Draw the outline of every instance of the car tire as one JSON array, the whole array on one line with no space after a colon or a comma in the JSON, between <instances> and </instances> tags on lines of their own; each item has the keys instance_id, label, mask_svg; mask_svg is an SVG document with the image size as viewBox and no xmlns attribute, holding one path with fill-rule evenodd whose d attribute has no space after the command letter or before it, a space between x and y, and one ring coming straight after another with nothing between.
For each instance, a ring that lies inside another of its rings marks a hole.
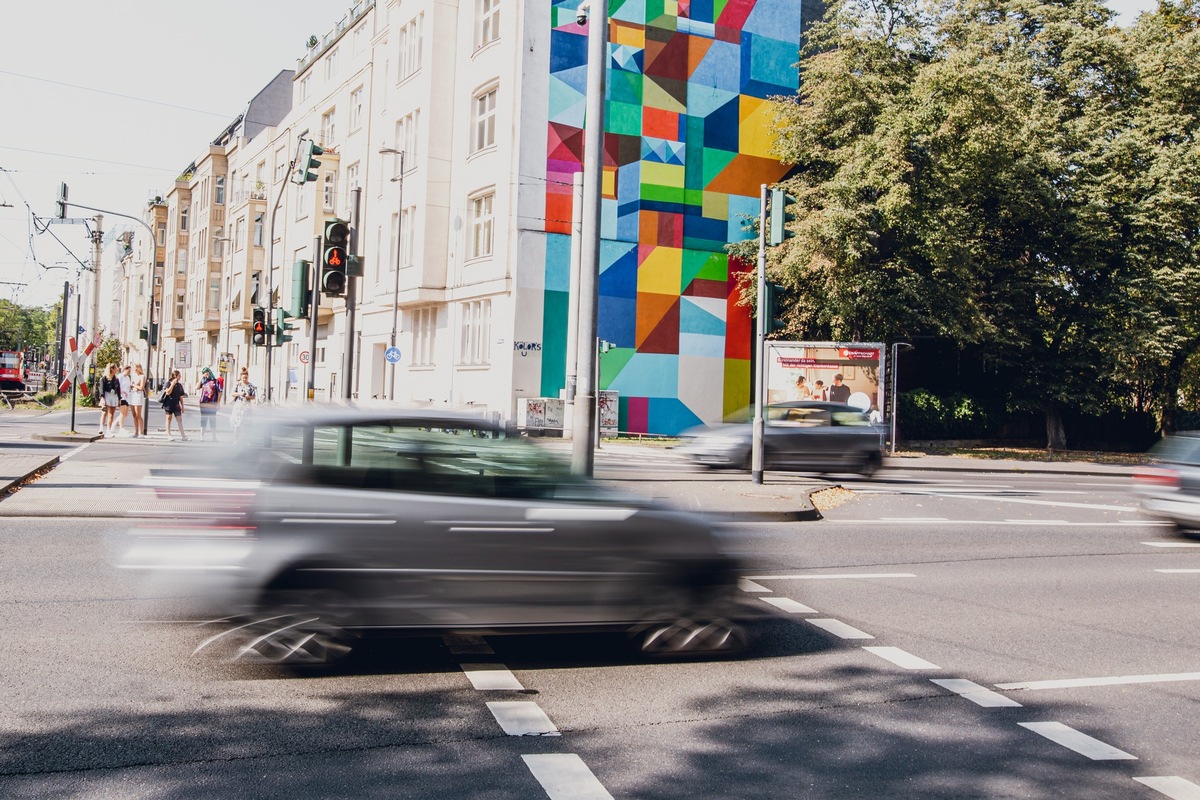
<instances>
[{"instance_id":1,"label":"car tire","mask_svg":"<svg viewBox=\"0 0 1200 800\"><path fill-rule=\"evenodd\" d=\"M333 588L311 587L277 588L265 592L250 625L245 628L234 661L292 666L329 666L348 658L359 637L346 626L353 615L353 604L349 596Z\"/></svg>"},{"instance_id":2,"label":"car tire","mask_svg":"<svg viewBox=\"0 0 1200 800\"><path fill-rule=\"evenodd\" d=\"M864 455L863 461L858 471L861 476L869 478L875 474L882 465L882 458L878 453L870 452Z\"/></svg>"},{"instance_id":3,"label":"car tire","mask_svg":"<svg viewBox=\"0 0 1200 800\"><path fill-rule=\"evenodd\" d=\"M645 605L644 621L629 630L630 642L643 655L661 657L739 653L748 646L749 637L744 626L727 618L729 594L714 570L702 564L697 564L688 569L664 568Z\"/></svg>"}]
</instances>

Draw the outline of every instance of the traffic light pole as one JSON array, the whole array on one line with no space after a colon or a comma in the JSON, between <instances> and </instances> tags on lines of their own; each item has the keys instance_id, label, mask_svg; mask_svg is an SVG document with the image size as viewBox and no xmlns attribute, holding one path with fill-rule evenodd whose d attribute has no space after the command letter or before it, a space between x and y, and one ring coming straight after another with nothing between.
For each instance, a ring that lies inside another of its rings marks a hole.
<instances>
[{"instance_id":1,"label":"traffic light pole","mask_svg":"<svg viewBox=\"0 0 1200 800\"><path fill-rule=\"evenodd\" d=\"M754 411L751 450L751 474L753 483L762 485L764 477L764 387L766 372L766 354L765 341L767 320L772 311L766 307L766 248L768 220L767 215L767 184L761 184L760 190L759 244L757 274L757 301L755 351L757 355L754 379Z\"/></svg>"},{"instance_id":2,"label":"traffic light pole","mask_svg":"<svg viewBox=\"0 0 1200 800\"><path fill-rule=\"evenodd\" d=\"M310 306L310 343L306 402L315 402L315 376L317 361L317 329L321 292L321 270L320 266L323 252L323 236L314 237L313 251L316 255L314 262L318 264L317 268L312 270L312 292Z\"/></svg>"},{"instance_id":3,"label":"traffic light pole","mask_svg":"<svg viewBox=\"0 0 1200 800\"><path fill-rule=\"evenodd\" d=\"M358 278L349 267L353 256L358 256L359 236L358 237L361 191L360 187L351 190L351 223L348 244L346 302L346 324L344 340L343 379L343 399L352 400L354 395L353 386L354 362L355 351L354 346L354 337Z\"/></svg>"}]
</instances>

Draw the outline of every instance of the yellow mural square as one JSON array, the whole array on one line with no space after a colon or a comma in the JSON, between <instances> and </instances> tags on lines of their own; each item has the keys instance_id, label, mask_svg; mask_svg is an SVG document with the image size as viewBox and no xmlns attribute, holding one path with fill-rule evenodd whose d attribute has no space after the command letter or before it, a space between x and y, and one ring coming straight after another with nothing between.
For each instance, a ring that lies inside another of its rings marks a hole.
<instances>
[{"instance_id":1,"label":"yellow mural square","mask_svg":"<svg viewBox=\"0 0 1200 800\"><path fill-rule=\"evenodd\" d=\"M742 94L739 99L739 116L740 120L739 133L739 154L772 158L772 148L776 138L774 130L774 117L772 107L768 101Z\"/></svg>"},{"instance_id":2,"label":"yellow mural square","mask_svg":"<svg viewBox=\"0 0 1200 800\"><path fill-rule=\"evenodd\" d=\"M644 259L639 266L637 276L637 292L642 293L653 293L679 296L682 270L682 249L670 247L655 247Z\"/></svg>"},{"instance_id":3,"label":"yellow mural square","mask_svg":"<svg viewBox=\"0 0 1200 800\"><path fill-rule=\"evenodd\" d=\"M685 170L684 166L645 161L640 163L640 182L644 184L680 188L684 187L685 181Z\"/></svg>"},{"instance_id":4,"label":"yellow mural square","mask_svg":"<svg viewBox=\"0 0 1200 800\"><path fill-rule=\"evenodd\" d=\"M728 193L705 191L702 194L702 200L701 204L702 216L713 219L720 219L727 220L729 215Z\"/></svg>"}]
</instances>

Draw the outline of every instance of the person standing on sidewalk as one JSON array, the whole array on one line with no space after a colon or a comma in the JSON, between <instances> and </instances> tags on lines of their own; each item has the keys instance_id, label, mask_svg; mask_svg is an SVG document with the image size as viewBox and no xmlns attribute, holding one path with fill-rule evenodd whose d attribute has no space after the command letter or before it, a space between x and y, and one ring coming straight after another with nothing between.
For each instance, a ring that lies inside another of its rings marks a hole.
<instances>
[{"instance_id":1,"label":"person standing on sidewalk","mask_svg":"<svg viewBox=\"0 0 1200 800\"><path fill-rule=\"evenodd\" d=\"M246 411L256 398L256 388L250 381L247 368L243 367L240 371L238 380L233 387L233 409L230 416L230 421L235 441L237 441L240 426L243 420Z\"/></svg>"},{"instance_id":2,"label":"person standing on sidewalk","mask_svg":"<svg viewBox=\"0 0 1200 800\"><path fill-rule=\"evenodd\" d=\"M116 375L117 368L116 364L109 364L106 368L105 373L100 382L100 393L99 402L102 408L101 435L110 437L114 434L112 427L115 421L117 410L120 406L121 392L120 383Z\"/></svg>"},{"instance_id":3,"label":"person standing on sidewalk","mask_svg":"<svg viewBox=\"0 0 1200 800\"><path fill-rule=\"evenodd\" d=\"M199 401L201 429L201 440L204 441L206 433L211 433L213 441L217 441L216 428L216 418L221 396L221 386L214 377L210 368L204 367L201 373L201 383L199 387Z\"/></svg>"},{"instance_id":4,"label":"person standing on sidewalk","mask_svg":"<svg viewBox=\"0 0 1200 800\"><path fill-rule=\"evenodd\" d=\"M119 418L117 421L119 432L117 435L122 436L128 435L125 428L125 422L129 414L130 409L129 396L132 390L131 366L127 365L120 370L118 377L118 382L120 387Z\"/></svg>"},{"instance_id":5,"label":"person standing on sidewalk","mask_svg":"<svg viewBox=\"0 0 1200 800\"><path fill-rule=\"evenodd\" d=\"M145 436L145 421L143 417L143 407L146 389L146 378L141 364L135 364L131 382L131 387L128 397L128 403L133 415L134 432L132 437L137 438Z\"/></svg>"},{"instance_id":6,"label":"person standing on sidewalk","mask_svg":"<svg viewBox=\"0 0 1200 800\"><path fill-rule=\"evenodd\" d=\"M183 403L186 393L182 384L180 370L173 370L170 380L161 398L163 408L166 418L166 433L169 440L173 441L171 435L172 419L177 423L182 441L188 441L183 425L184 404Z\"/></svg>"}]
</instances>

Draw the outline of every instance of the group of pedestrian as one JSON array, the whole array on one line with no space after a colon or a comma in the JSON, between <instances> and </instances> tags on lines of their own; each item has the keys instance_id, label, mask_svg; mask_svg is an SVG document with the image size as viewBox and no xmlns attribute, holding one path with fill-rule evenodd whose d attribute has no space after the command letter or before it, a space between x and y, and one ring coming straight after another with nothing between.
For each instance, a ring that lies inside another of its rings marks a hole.
<instances>
[{"instance_id":1,"label":"group of pedestrian","mask_svg":"<svg viewBox=\"0 0 1200 800\"><path fill-rule=\"evenodd\" d=\"M101 435L110 438L130 436L137 438L146 436L146 422L143 415L143 404L146 398L147 382L142 366L138 364L118 368L117 364L109 364L101 380L99 390L102 412ZM166 420L166 433L169 441L191 441L184 429L185 399L189 397L180 370L173 370L158 399ZM201 441L211 436L213 441L217 440L216 419L224 389L223 380L216 378L209 367L201 369L200 382L196 389L200 419ZM249 379L248 369L242 368L233 391L233 424L235 435L245 409L256 397L256 389ZM133 423L133 433L127 433L125 424L131 412ZM178 438L173 437L173 430L178 430Z\"/></svg>"},{"instance_id":2,"label":"group of pedestrian","mask_svg":"<svg viewBox=\"0 0 1200 800\"><path fill-rule=\"evenodd\" d=\"M120 368L115 364L109 364L100 382L100 403L102 410L101 435L108 437L130 436L138 438L146 435L143 410L146 388L146 378L141 364L127 365ZM133 433L126 432L126 422L132 413Z\"/></svg>"}]
</instances>

